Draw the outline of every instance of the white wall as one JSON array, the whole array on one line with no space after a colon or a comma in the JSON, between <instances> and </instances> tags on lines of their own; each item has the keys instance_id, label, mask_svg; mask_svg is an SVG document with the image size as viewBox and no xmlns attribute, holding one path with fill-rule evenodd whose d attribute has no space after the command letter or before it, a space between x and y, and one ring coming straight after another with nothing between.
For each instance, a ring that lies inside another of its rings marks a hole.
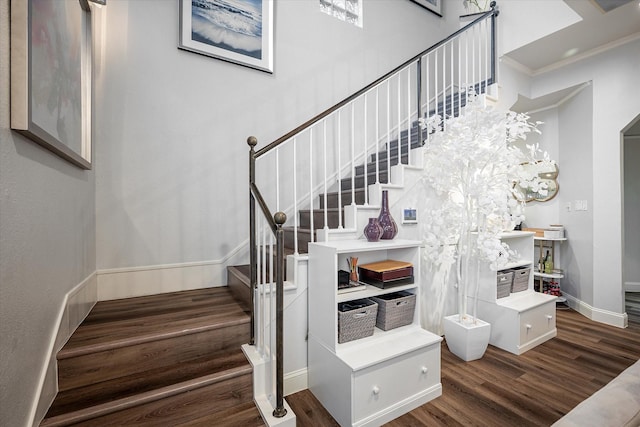
<instances>
[{"instance_id":1,"label":"white wall","mask_svg":"<svg viewBox=\"0 0 640 427\"><path fill-rule=\"evenodd\" d=\"M626 44L566 66L528 79L521 73L503 65L500 69L505 98L516 100L518 92L532 99L586 82L592 82L592 110L579 113L582 107L574 104L559 112L559 160L561 189L559 193L560 210L564 210L566 201L579 199L577 195L572 199L566 200L567 188L578 188L588 202L588 211L579 215L593 215L591 230L580 230L581 235L589 237L584 240L572 233L570 247L577 253L590 253L580 271L580 276L593 277L593 283L576 284L576 293L584 295L593 310L594 318L620 326L624 324L624 310L622 272L622 206L621 131L640 113L640 98L630 95L637 84L637 70L640 65L640 41L636 40ZM593 164L593 170L585 167L579 171L588 171L593 185L592 190L582 173L577 175L567 170L568 162L582 158L581 164ZM582 133L592 141L592 147L584 148L585 141L574 141L575 146L566 152L562 149L565 139ZM562 127L563 115L571 116L576 113L572 127ZM506 86L505 81L522 85ZM588 265L589 259L598 261ZM562 223L568 220L561 216ZM592 269L590 275L585 269Z\"/></svg>"},{"instance_id":2,"label":"white wall","mask_svg":"<svg viewBox=\"0 0 640 427\"><path fill-rule=\"evenodd\" d=\"M508 37L501 37L499 45L500 55L506 54L516 49L577 22L583 19L563 0L545 0L543 8L539 0L502 0L497 3L502 15L499 19L502 34L508 34Z\"/></svg>"},{"instance_id":3,"label":"white wall","mask_svg":"<svg viewBox=\"0 0 640 427\"><path fill-rule=\"evenodd\" d=\"M95 259L94 172L80 169L38 145L10 130L9 95L10 91L9 0L0 0L0 426L20 426L27 425L52 348L65 295L95 272Z\"/></svg>"},{"instance_id":4,"label":"white wall","mask_svg":"<svg viewBox=\"0 0 640 427\"><path fill-rule=\"evenodd\" d=\"M594 126L593 113L593 88L589 86L558 108L559 136L559 160L561 184L557 199L561 207L559 221L565 228L565 235L569 240L560 244L561 265L565 272L565 278L561 280L561 290L589 305L594 306L593 292L594 284L593 277L595 262L592 246L594 228L592 207L594 203L593 186L593 169L596 164L592 157L594 140L591 132ZM573 206L574 200L587 200L588 211L574 211ZM571 210L566 208L571 205Z\"/></svg>"},{"instance_id":5,"label":"white wall","mask_svg":"<svg viewBox=\"0 0 640 427\"><path fill-rule=\"evenodd\" d=\"M530 121L535 122L540 121L544 123L538 126L542 134L531 133L527 136L527 140L519 142L521 149L525 149L524 144L540 144L540 149L544 152L546 151L551 159L555 160L559 166L558 182L561 189L564 176L564 167L561 163L559 152L558 129L558 113L557 108L551 108L531 115ZM551 224L558 224L560 220L559 215L559 198L557 196L547 202L532 201L527 203L525 210L525 223L526 227L531 227L542 228L547 227ZM538 158L542 158L541 154Z\"/></svg>"},{"instance_id":6,"label":"white wall","mask_svg":"<svg viewBox=\"0 0 640 427\"><path fill-rule=\"evenodd\" d=\"M593 202L589 207L593 215L593 241L588 244L593 249L593 258L599 261L593 264L593 306L600 310L613 313L624 313L624 306L622 284L622 241L621 132L640 112L640 98L636 96L629 96L637 82L637 71L640 66L640 39L559 69L533 78L532 93L535 97L587 81L593 81L593 125L592 134L593 144L591 156L594 165L593 174Z\"/></svg>"},{"instance_id":7,"label":"white wall","mask_svg":"<svg viewBox=\"0 0 640 427\"><path fill-rule=\"evenodd\" d=\"M636 136L634 137L625 138L624 143L624 240L625 244L624 273L624 278L627 289L640 290L640 168L637 167L640 163L640 137Z\"/></svg>"},{"instance_id":8,"label":"white wall","mask_svg":"<svg viewBox=\"0 0 640 427\"><path fill-rule=\"evenodd\" d=\"M318 0L280 0L275 3L275 73L269 74L178 49L178 1L111 1L106 8L104 31L108 42L104 50L104 74L97 79L97 139L96 150L97 262L100 272L108 273L114 269L150 269L160 266L203 262L222 266L248 240L248 149L246 137L256 135L261 147L329 107L457 29L457 13L445 13L446 20L438 17L410 1L384 0L364 2L364 29L357 28L320 12ZM219 267L218 273L203 277L202 286L222 284L225 270ZM100 273L99 280L105 281L111 276ZM138 286L125 280L124 286Z\"/></svg>"}]
</instances>

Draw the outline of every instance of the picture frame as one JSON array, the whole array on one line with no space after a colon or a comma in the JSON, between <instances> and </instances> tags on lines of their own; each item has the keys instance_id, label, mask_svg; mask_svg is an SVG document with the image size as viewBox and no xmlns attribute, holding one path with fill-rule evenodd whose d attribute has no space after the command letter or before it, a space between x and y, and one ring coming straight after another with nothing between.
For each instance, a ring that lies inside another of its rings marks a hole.
<instances>
[{"instance_id":1,"label":"picture frame","mask_svg":"<svg viewBox=\"0 0 640 427\"><path fill-rule=\"evenodd\" d=\"M91 10L88 0L11 0L11 128L77 166L86 170L92 169L92 144L91 107L92 87Z\"/></svg>"},{"instance_id":2,"label":"picture frame","mask_svg":"<svg viewBox=\"0 0 640 427\"><path fill-rule=\"evenodd\" d=\"M232 5L225 1L223 6L220 0L180 0L180 35L179 48L270 73L273 73L273 0L236 0ZM243 28L242 33L233 28ZM237 10L230 11L229 6ZM206 4L207 8L200 6Z\"/></svg>"},{"instance_id":3,"label":"picture frame","mask_svg":"<svg viewBox=\"0 0 640 427\"><path fill-rule=\"evenodd\" d=\"M408 207L410 208L404 208L403 211L402 224L417 224L418 222L417 216L417 212L416 208Z\"/></svg>"},{"instance_id":4,"label":"picture frame","mask_svg":"<svg viewBox=\"0 0 640 427\"><path fill-rule=\"evenodd\" d=\"M443 15L442 8L442 4L443 0L410 0L416 3L440 17L444 16Z\"/></svg>"}]
</instances>

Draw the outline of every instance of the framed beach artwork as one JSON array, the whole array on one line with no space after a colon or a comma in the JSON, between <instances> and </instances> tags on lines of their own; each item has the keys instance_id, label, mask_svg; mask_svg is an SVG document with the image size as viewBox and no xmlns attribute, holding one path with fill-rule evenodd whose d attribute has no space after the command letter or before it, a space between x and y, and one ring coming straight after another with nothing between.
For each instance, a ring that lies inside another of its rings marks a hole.
<instances>
[{"instance_id":1,"label":"framed beach artwork","mask_svg":"<svg viewBox=\"0 0 640 427\"><path fill-rule=\"evenodd\" d=\"M442 1L444 0L410 0L418 4L434 13L439 16L442 17Z\"/></svg>"},{"instance_id":2,"label":"framed beach artwork","mask_svg":"<svg viewBox=\"0 0 640 427\"><path fill-rule=\"evenodd\" d=\"M11 128L83 169L91 169L91 24L90 7L87 0L11 0Z\"/></svg>"},{"instance_id":3,"label":"framed beach artwork","mask_svg":"<svg viewBox=\"0 0 640 427\"><path fill-rule=\"evenodd\" d=\"M180 0L180 39L179 48L268 72L273 72L273 0Z\"/></svg>"}]
</instances>

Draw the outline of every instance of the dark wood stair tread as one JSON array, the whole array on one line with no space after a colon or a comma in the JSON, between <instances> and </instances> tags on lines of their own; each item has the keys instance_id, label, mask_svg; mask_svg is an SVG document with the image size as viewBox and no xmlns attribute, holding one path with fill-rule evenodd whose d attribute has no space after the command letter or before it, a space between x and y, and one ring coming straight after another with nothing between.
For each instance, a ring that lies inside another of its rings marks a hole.
<instances>
[{"instance_id":1,"label":"dark wood stair tread","mask_svg":"<svg viewBox=\"0 0 640 427\"><path fill-rule=\"evenodd\" d=\"M110 316L102 316L102 321L89 321L80 326L58 354L58 360L110 349L164 339L182 335L247 323L251 320L246 312L241 308L233 298L228 289L224 288L224 292L213 291L218 296L216 300L208 300L204 303L193 307L177 304L172 308L167 307L159 313L155 313L151 310L141 310L134 316L124 311L124 319L120 320L116 311L109 310Z\"/></svg>"},{"instance_id":2,"label":"dark wood stair tread","mask_svg":"<svg viewBox=\"0 0 640 427\"><path fill-rule=\"evenodd\" d=\"M209 417L213 420L236 407L250 420L260 415L253 402L252 369L240 347L249 340L250 317L225 286L98 303L58 355L59 392L41 426L67 425L99 426L116 425L181 425Z\"/></svg>"},{"instance_id":3,"label":"dark wood stair tread","mask_svg":"<svg viewBox=\"0 0 640 427\"><path fill-rule=\"evenodd\" d=\"M197 388L207 384L223 380L233 376L251 374L252 369L242 350L238 348L215 358L206 357L177 364L170 367L163 367L141 372L121 378L105 381L66 391L59 392L47 415L47 418L60 418L103 415L117 409L134 406L138 404ZM63 416L72 413L76 414Z\"/></svg>"},{"instance_id":4,"label":"dark wood stair tread","mask_svg":"<svg viewBox=\"0 0 640 427\"><path fill-rule=\"evenodd\" d=\"M41 425L46 427L72 425L93 426L154 426L165 425L178 426L202 417L216 414L235 407L240 404L252 403L252 386L251 375L242 368L235 371L228 371L222 375L215 374L144 393L140 393L130 397L64 414L44 420Z\"/></svg>"}]
</instances>

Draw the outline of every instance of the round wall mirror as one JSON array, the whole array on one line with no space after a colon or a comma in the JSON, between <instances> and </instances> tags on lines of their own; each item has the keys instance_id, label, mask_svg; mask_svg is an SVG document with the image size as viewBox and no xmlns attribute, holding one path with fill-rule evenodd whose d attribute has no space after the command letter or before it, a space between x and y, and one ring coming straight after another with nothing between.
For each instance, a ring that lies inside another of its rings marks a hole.
<instances>
[{"instance_id":1,"label":"round wall mirror","mask_svg":"<svg viewBox=\"0 0 640 427\"><path fill-rule=\"evenodd\" d=\"M537 174L543 182L547 184L546 192L542 192L534 191L530 188L525 188L520 186L525 202L536 201L542 202L551 200L556 196L559 190L559 185L557 181L559 171L557 164L547 162L539 161L535 163L528 163L521 165L525 170L529 171L533 174Z\"/></svg>"}]
</instances>

